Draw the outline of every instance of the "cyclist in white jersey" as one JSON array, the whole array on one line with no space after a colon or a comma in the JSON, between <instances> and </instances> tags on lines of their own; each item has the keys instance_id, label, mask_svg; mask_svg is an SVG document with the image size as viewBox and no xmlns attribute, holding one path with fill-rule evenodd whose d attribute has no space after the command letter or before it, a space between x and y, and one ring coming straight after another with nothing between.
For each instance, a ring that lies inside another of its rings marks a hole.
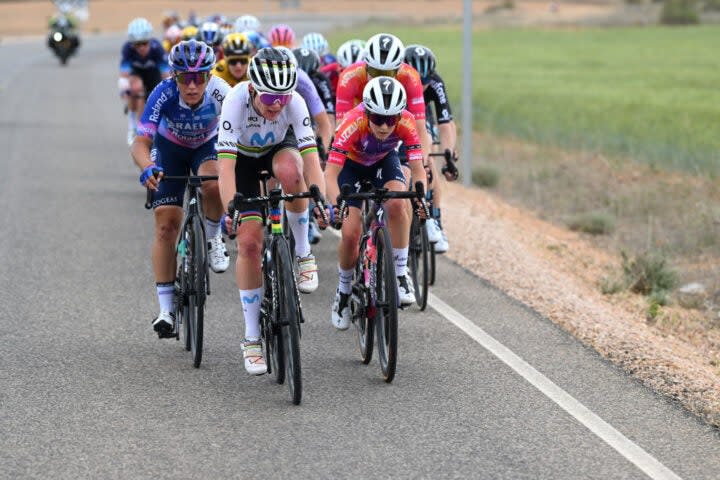
<instances>
[{"instance_id":1,"label":"cyclist in white jersey","mask_svg":"<svg viewBox=\"0 0 720 480\"><path fill-rule=\"evenodd\" d=\"M249 66L250 81L240 83L231 90L223 104L217 148L220 172L220 191L223 204L227 205L238 191L248 198L259 194L259 172L267 169L287 193L298 193L308 190L303 175L303 160L319 163L316 142L306 104L295 90L297 79L296 66L286 51L263 47L252 59ZM236 278L245 321L245 338L242 345L246 371L259 376L267 371L260 339L259 313L262 290L261 253L263 238L261 212L249 209L241 212L237 232L237 247ZM295 252L298 262L298 289L304 293L314 292L318 288L317 265L308 241L308 200L296 200L286 204L286 215L295 240ZM325 190L322 179L318 185L323 195ZM226 228L231 223L226 219Z\"/></svg>"}]
</instances>

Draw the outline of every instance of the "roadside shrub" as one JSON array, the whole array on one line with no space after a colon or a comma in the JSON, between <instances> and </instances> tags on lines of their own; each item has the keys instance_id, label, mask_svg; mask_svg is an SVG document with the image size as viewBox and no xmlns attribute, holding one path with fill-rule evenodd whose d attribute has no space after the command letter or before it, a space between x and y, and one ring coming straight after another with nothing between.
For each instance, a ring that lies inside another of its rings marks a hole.
<instances>
[{"instance_id":1,"label":"roadside shrub","mask_svg":"<svg viewBox=\"0 0 720 480\"><path fill-rule=\"evenodd\" d=\"M699 18L697 6L695 0L666 0L661 11L660 22L667 25L680 25L699 24Z\"/></svg>"},{"instance_id":2,"label":"roadside shrub","mask_svg":"<svg viewBox=\"0 0 720 480\"><path fill-rule=\"evenodd\" d=\"M614 221L609 215L601 212L591 212L579 215L571 219L566 223L571 230L597 235L610 234L614 229Z\"/></svg>"},{"instance_id":3,"label":"roadside shrub","mask_svg":"<svg viewBox=\"0 0 720 480\"><path fill-rule=\"evenodd\" d=\"M669 291L673 289L677 282L676 275L666 264L666 259L657 254L650 254L644 253L639 255L634 258L629 258L625 252L622 252L622 266L627 288L632 292L644 295L652 295L653 301L662 305L667 303L667 295Z\"/></svg>"},{"instance_id":4,"label":"roadside shrub","mask_svg":"<svg viewBox=\"0 0 720 480\"><path fill-rule=\"evenodd\" d=\"M485 188L491 188L496 186L499 180L499 173L497 169L491 167L485 166L473 168L472 177L472 183L477 186Z\"/></svg>"}]
</instances>

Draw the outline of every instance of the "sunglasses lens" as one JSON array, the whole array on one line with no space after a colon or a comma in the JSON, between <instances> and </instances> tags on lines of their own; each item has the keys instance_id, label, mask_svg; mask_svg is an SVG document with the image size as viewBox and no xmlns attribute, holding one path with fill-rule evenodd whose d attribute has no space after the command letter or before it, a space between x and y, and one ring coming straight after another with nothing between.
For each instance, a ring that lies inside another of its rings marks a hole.
<instances>
[{"instance_id":1,"label":"sunglasses lens","mask_svg":"<svg viewBox=\"0 0 720 480\"><path fill-rule=\"evenodd\" d=\"M242 58L234 58L228 59L228 64L234 66L237 64L246 65L249 63L249 59L245 57L240 57Z\"/></svg>"},{"instance_id":2,"label":"sunglasses lens","mask_svg":"<svg viewBox=\"0 0 720 480\"><path fill-rule=\"evenodd\" d=\"M194 82L197 85L205 83L208 79L209 73L207 72L181 72L176 75L178 82L182 83L185 85L189 85Z\"/></svg>"},{"instance_id":3,"label":"sunglasses lens","mask_svg":"<svg viewBox=\"0 0 720 480\"><path fill-rule=\"evenodd\" d=\"M375 78L381 76L385 76L394 77L397 71L393 70L382 70L367 66L367 74Z\"/></svg>"},{"instance_id":4,"label":"sunglasses lens","mask_svg":"<svg viewBox=\"0 0 720 480\"><path fill-rule=\"evenodd\" d=\"M391 127L397 123L399 117L396 115L392 115L388 116L374 113L369 113L369 120L374 124L380 126L385 124Z\"/></svg>"},{"instance_id":5,"label":"sunglasses lens","mask_svg":"<svg viewBox=\"0 0 720 480\"><path fill-rule=\"evenodd\" d=\"M269 106L278 103L282 106L287 105L290 101L293 95L289 94L280 94L260 93L259 96L262 103Z\"/></svg>"}]
</instances>

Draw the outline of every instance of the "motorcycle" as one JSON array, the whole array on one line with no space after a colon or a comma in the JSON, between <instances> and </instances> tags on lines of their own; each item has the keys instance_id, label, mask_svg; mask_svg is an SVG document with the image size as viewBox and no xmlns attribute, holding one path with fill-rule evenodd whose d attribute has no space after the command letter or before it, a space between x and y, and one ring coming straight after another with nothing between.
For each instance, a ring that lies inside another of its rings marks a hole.
<instances>
[{"instance_id":1,"label":"motorcycle","mask_svg":"<svg viewBox=\"0 0 720 480\"><path fill-rule=\"evenodd\" d=\"M73 55L79 46L79 39L76 33L63 29L54 29L50 34L48 38L48 45L53 51L60 61L61 65L66 65L68 58Z\"/></svg>"}]
</instances>

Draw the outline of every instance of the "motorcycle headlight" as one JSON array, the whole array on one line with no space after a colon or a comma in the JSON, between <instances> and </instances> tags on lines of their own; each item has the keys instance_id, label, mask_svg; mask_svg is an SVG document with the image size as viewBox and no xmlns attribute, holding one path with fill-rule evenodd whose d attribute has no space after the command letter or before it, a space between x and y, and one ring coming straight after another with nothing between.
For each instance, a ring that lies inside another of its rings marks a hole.
<instances>
[{"instance_id":1,"label":"motorcycle headlight","mask_svg":"<svg viewBox=\"0 0 720 480\"><path fill-rule=\"evenodd\" d=\"M53 38L56 42L60 42L61 41L63 37L62 33L59 32L55 32L53 35Z\"/></svg>"}]
</instances>

